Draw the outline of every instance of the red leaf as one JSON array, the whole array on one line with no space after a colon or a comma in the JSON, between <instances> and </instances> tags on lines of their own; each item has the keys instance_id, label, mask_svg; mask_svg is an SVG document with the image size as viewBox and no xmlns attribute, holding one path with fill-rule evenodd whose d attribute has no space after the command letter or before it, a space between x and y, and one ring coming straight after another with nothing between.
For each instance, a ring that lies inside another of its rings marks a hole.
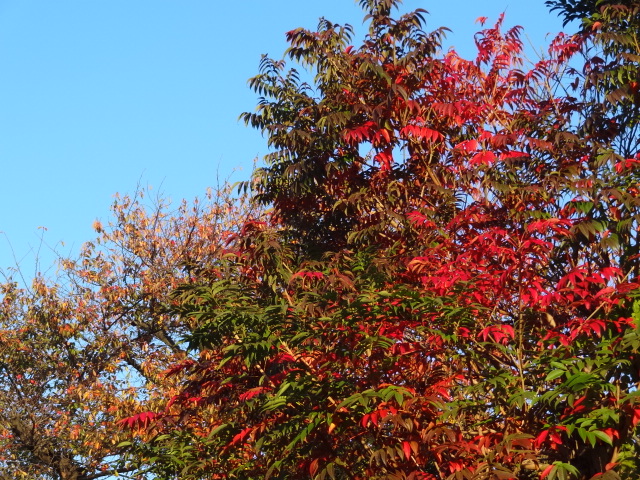
<instances>
[{"instance_id":1,"label":"red leaf","mask_svg":"<svg viewBox=\"0 0 640 480\"><path fill-rule=\"evenodd\" d=\"M419 139L425 140L430 142L434 142L443 138L443 134L435 130L417 125L407 125L401 129L400 134L406 138L410 136Z\"/></svg>"},{"instance_id":2,"label":"red leaf","mask_svg":"<svg viewBox=\"0 0 640 480\"><path fill-rule=\"evenodd\" d=\"M118 425L126 426L130 429L139 428L147 428L150 423L160 417L160 415L156 413L151 411L147 411L128 417L117 422Z\"/></svg>"},{"instance_id":3,"label":"red leaf","mask_svg":"<svg viewBox=\"0 0 640 480\"><path fill-rule=\"evenodd\" d=\"M640 408L636 408L633 410L632 425L635 427L640 421Z\"/></svg>"},{"instance_id":4,"label":"red leaf","mask_svg":"<svg viewBox=\"0 0 640 480\"><path fill-rule=\"evenodd\" d=\"M549 433L549 430L544 430L535 438L534 442L537 447L539 447L543 444L547 437Z\"/></svg>"},{"instance_id":5,"label":"red leaf","mask_svg":"<svg viewBox=\"0 0 640 480\"><path fill-rule=\"evenodd\" d=\"M393 162L392 148L389 147L378 153L375 158L381 165L381 171L389 171Z\"/></svg>"},{"instance_id":6,"label":"red leaf","mask_svg":"<svg viewBox=\"0 0 640 480\"><path fill-rule=\"evenodd\" d=\"M409 460L411 456L411 446L409 442L407 441L403 441L403 449L405 456L406 459Z\"/></svg>"},{"instance_id":7,"label":"red leaf","mask_svg":"<svg viewBox=\"0 0 640 480\"><path fill-rule=\"evenodd\" d=\"M195 365L195 362L192 360L187 360L169 368L162 372L163 375L167 377L178 374L185 370L186 370Z\"/></svg>"},{"instance_id":8,"label":"red leaf","mask_svg":"<svg viewBox=\"0 0 640 480\"><path fill-rule=\"evenodd\" d=\"M469 153L477 150L478 146L478 142L474 139L469 139L471 140L466 140L461 142L456 145L455 145L454 149L464 151L462 152Z\"/></svg>"},{"instance_id":9,"label":"red leaf","mask_svg":"<svg viewBox=\"0 0 640 480\"><path fill-rule=\"evenodd\" d=\"M469 162L472 165L489 165L495 162L496 158L495 154L491 151L484 151L475 155Z\"/></svg>"},{"instance_id":10,"label":"red leaf","mask_svg":"<svg viewBox=\"0 0 640 480\"><path fill-rule=\"evenodd\" d=\"M361 421L361 425L364 427L367 427L369 420L371 416L371 414L366 414L362 417Z\"/></svg>"},{"instance_id":11,"label":"red leaf","mask_svg":"<svg viewBox=\"0 0 640 480\"><path fill-rule=\"evenodd\" d=\"M548 465L543 471L540 476L540 480L542 480L547 477L554 467L554 465Z\"/></svg>"},{"instance_id":12,"label":"red leaf","mask_svg":"<svg viewBox=\"0 0 640 480\"><path fill-rule=\"evenodd\" d=\"M234 445L238 443L244 439L251 432L253 428L251 427L247 427L234 436L230 444L230 445Z\"/></svg>"},{"instance_id":13,"label":"red leaf","mask_svg":"<svg viewBox=\"0 0 640 480\"><path fill-rule=\"evenodd\" d=\"M319 459L317 458L310 463L309 468L309 472L312 477L314 477L319 467Z\"/></svg>"},{"instance_id":14,"label":"red leaf","mask_svg":"<svg viewBox=\"0 0 640 480\"><path fill-rule=\"evenodd\" d=\"M239 395L239 400L242 401L247 401L252 398L267 390L267 388L263 387L256 387L248 390Z\"/></svg>"}]
</instances>

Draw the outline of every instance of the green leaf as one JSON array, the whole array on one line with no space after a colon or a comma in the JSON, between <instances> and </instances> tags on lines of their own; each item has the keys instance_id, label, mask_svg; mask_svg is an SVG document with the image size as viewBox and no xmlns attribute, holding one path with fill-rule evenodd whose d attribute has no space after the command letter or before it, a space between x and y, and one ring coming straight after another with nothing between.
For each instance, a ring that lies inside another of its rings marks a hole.
<instances>
[{"instance_id":1,"label":"green leaf","mask_svg":"<svg viewBox=\"0 0 640 480\"><path fill-rule=\"evenodd\" d=\"M596 437L605 443L609 445L612 445L612 439L605 432L597 430L596 430L592 432L595 437Z\"/></svg>"},{"instance_id":2,"label":"green leaf","mask_svg":"<svg viewBox=\"0 0 640 480\"><path fill-rule=\"evenodd\" d=\"M549 373L545 379L545 381L551 381L556 379L562 376L568 372L566 370L556 369Z\"/></svg>"}]
</instances>

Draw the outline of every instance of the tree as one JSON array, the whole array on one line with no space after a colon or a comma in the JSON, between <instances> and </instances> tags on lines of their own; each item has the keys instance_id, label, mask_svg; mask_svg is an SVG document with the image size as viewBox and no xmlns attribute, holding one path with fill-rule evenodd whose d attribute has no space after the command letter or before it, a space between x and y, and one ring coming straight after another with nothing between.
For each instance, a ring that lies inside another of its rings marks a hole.
<instances>
[{"instance_id":1,"label":"tree","mask_svg":"<svg viewBox=\"0 0 640 480\"><path fill-rule=\"evenodd\" d=\"M640 5L634 1L585 1L549 0L545 2L552 10L558 10L567 23L572 20L581 20L577 39L584 44L584 59L582 73L575 72L579 77L573 87L581 94L585 107L580 122L582 136L596 137L603 146L613 148L617 154L625 158L631 158L638 153L638 121L640 117L640 96L638 80L640 73L638 66L640 59L638 52L640 48Z\"/></svg>"},{"instance_id":2,"label":"tree","mask_svg":"<svg viewBox=\"0 0 640 480\"><path fill-rule=\"evenodd\" d=\"M86 480L111 477L133 478L132 468L122 456L121 442L128 438L115 422L138 409L155 409L166 397L177 393L179 378L164 378L159 372L188 357L182 337L192 328L186 319L177 317L163 310L164 299L178 284L190 281L191 276L207 277L206 269L214 266L224 254L224 240L248 217L259 212L231 195L227 186L203 202L185 203L173 208L162 198L148 208L143 202L144 190L134 197L117 197L113 207L113 222L104 228L98 221L94 226L100 237L85 245L78 259L61 258L60 273L54 278L37 277L31 285L22 287L9 277L1 286L0 337L0 479L22 479Z\"/></svg>"},{"instance_id":3,"label":"tree","mask_svg":"<svg viewBox=\"0 0 640 480\"><path fill-rule=\"evenodd\" d=\"M613 126L586 121L599 106L610 119L622 108L601 100L613 84L593 82L593 66L601 62L589 57L590 35L561 35L552 42L548 56L525 69L519 27L502 33L501 20L477 34L478 57L469 61L439 49L443 30L424 32L424 10L393 18L397 0L361 0L369 30L361 46L352 46L352 29L321 19L317 32L299 29L288 32L288 57L308 68L314 77L310 84L282 61L263 58L260 74L249 83L261 96L257 112L242 117L265 133L273 150L253 179L257 202L274 206L268 222L246 222L211 275L177 288L167 309L193 326L189 347L198 355L168 369L167 376L186 375L188 380L162 411L142 411L122 421L138 432L131 454L160 478L404 479L525 478L569 479L626 478L638 471L640 309L638 277L639 157L616 140L635 131L632 117ZM584 51L591 62L579 73L570 64ZM618 46L604 43L602 49L615 53Z\"/></svg>"}]
</instances>

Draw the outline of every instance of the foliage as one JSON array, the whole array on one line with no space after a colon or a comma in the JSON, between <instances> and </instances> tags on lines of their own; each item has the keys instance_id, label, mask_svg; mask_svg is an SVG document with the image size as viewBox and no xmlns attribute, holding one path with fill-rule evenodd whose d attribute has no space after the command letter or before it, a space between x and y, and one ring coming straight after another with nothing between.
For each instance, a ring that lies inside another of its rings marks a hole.
<instances>
[{"instance_id":1,"label":"foliage","mask_svg":"<svg viewBox=\"0 0 640 480\"><path fill-rule=\"evenodd\" d=\"M289 58L302 64L314 77L310 84L283 60L262 59L260 72L249 84L261 96L256 113L243 114L244 121L264 132L272 149L253 181L257 201L274 208L267 223L248 222L233 241L216 277L202 278L173 292L170 310L196 326L188 339L198 358L174 365L166 374L189 376L182 392L153 414L142 412L123 421L137 427L143 443L131 452L153 456L152 469L160 478L405 479L487 479L491 478L602 479L626 478L638 471L639 302L638 297L638 144L622 144L614 139L633 137L635 117L619 115L618 105L601 97L612 85L595 81L590 35L559 35L551 44L548 56L525 69L519 28L501 31L502 19L476 36L478 55L473 61L460 58L454 51L439 52L443 29L425 33L422 9L394 19L392 12L399 2L392 0L361 0L369 30L360 47L352 46L352 28L321 19L317 31L298 29L287 33ZM605 118L618 118L615 130L586 124L589 115L600 105ZM600 36L601 48L613 56L619 47ZM580 73L572 65L582 52L590 61Z\"/></svg>"},{"instance_id":2,"label":"foliage","mask_svg":"<svg viewBox=\"0 0 640 480\"><path fill-rule=\"evenodd\" d=\"M582 136L595 136L600 138L600 143L610 143L619 155L629 159L638 151L639 145L638 123L640 119L640 54L640 5L635 1L582 1L550 0L545 3L555 10L559 10L567 22L571 20L581 19L579 38L585 45L585 56L581 73L582 81L574 83L574 88L582 86L581 92L585 106L582 120Z\"/></svg>"},{"instance_id":3,"label":"foliage","mask_svg":"<svg viewBox=\"0 0 640 480\"><path fill-rule=\"evenodd\" d=\"M316 32L298 28L287 33L289 59L307 70L299 74L284 61L264 57L250 85L260 96L258 109L241 117L265 134L272 150L250 184L255 202L236 204L226 195L209 209L147 212L129 198L115 203L116 223L95 246L88 245L78 262L63 261L64 282L38 279L30 290L8 281L4 287L1 343L5 374L1 415L5 471L26 478L97 478L119 473L162 479L548 479L620 479L640 472L638 426L640 419L639 153L637 138L637 8L633 3L548 1L568 19L584 18L577 35L560 34L551 44L546 58L527 65L518 27L503 32L502 18L476 35L478 55L470 61L440 49L445 29L426 32L424 10L393 17L399 0L360 0L369 32L356 47L352 28L321 19Z\"/></svg>"},{"instance_id":4,"label":"foliage","mask_svg":"<svg viewBox=\"0 0 640 480\"><path fill-rule=\"evenodd\" d=\"M135 197L117 197L113 207L113 222L104 228L98 221L94 226L100 237L85 245L78 259L60 259L60 273L54 278L36 278L30 286L23 286L8 277L1 286L2 300L0 316L0 479L29 479L85 480L112 477L116 472L124 479L133 468L122 458L119 443L128 438L116 421L136 410L158 408L167 396L177 393L178 378L167 378L159 374L170 365L187 357L182 336L192 327L185 320L163 310L162 305L169 292L195 274L202 278L207 275L205 268L215 265L223 253L224 240L252 213L251 207L232 197L228 189L209 196L205 202L184 203L173 209L162 199L147 209L143 202L144 190Z\"/></svg>"}]
</instances>

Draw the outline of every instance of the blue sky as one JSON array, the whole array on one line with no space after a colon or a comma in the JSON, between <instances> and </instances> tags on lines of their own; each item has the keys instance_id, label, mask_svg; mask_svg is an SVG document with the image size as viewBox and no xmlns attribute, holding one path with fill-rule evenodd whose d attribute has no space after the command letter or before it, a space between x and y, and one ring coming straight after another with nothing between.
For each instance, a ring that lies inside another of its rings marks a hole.
<instances>
[{"instance_id":1,"label":"blue sky","mask_svg":"<svg viewBox=\"0 0 640 480\"><path fill-rule=\"evenodd\" d=\"M261 53L280 58L286 47L283 33L298 26L314 28L320 15L339 23L350 23L362 34L362 13L355 0L238 0L231 2L201 0L0 0L0 163L2 167L0 197L0 269L15 265L14 253L28 277L32 276L40 236L44 234L44 243L70 255L95 236L91 226L95 218L107 223L114 193L133 193L138 185L148 186L177 201L203 195L206 189L239 168L232 180L248 178L254 158L267 152L262 136L237 121L238 114L255 108L256 96L247 88L246 79L256 74ZM423 8L429 11L428 28L447 26L453 30L446 41L467 58L473 56L473 33L479 28L474 19L486 15L493 22L504 10L507 26L522 25L533 46L544 46L546 34L560 31L562 22L545 8L543 0L405 0L402 11ZM43 269L53 263L54 255L45 246L40 255Z\"/></svg>"}]
</instances>

